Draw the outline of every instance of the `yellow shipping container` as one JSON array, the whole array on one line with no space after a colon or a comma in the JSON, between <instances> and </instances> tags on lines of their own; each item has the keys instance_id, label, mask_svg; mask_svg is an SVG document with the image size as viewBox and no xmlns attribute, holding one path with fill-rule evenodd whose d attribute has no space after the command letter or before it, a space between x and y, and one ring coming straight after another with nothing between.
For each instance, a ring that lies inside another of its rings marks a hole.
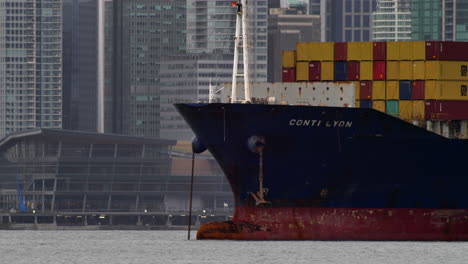
<instances>
[{"instance_id":1,"label":"yellow shipping container","mask_svg":"<svg viewBox=\"0 0 468 264\"><path fill-rule=\"evenodd\" d=\"M347 60L350 61L350 60L359 61L361 56L361 52L359 42L348 42L347 45Z\"/></svg>"},{"instance_id":2,"label":"yellow shipping container","mask_svg":"<svg viewBox=\"0 0 468 264\"><path fill-rule=\"evenodd\" d=\"M282 67L287 68L291 68L295 67L296 56L296 52L294 50L292 51L288 50L284 50L282 53Z\"/></svg>"},{"instance_id":3,"label":"yellow shipping container","mask_svg":"<svg viewBox=\"0 0 468 264\"><path fill-rule=\"evenodd\" d=\"M372 98L376 100L385 100L386 96L385 81L373 81L372 88Z\"/></svg>"},{"instance_id":4,"label":"yellow shipping container","mask_svg":"<svg viewBox=\"0 0 468 264\"><path fill-rule=\"evenodd\" d=\"M360 64L360 80L372 80L373 78L373 62L371 61L361 61Z\"/></svg>"},{"instance_id":5,"label":"yellow shipping container","mask_svg":"<svg viewBox=\"0 0 468 264\"><path fill-rule=\"evenodd\" d=\"M355 105L353 105L357 108L360 108L360 101L356 99L355 101Z\"/></svg>"},{"instance_id":6,"label":"yellow shipping container","mask_svg":"<svg viewBox=\"0 0 468 264\"><path fill-rule=\"evenodd\" d=\"M399 105L399 117L404 120L412 120L413 115L412 112L413 112L412 109L413 105L412 100L400 100Z\"/></svg>"},{"instance_id":7,"label":"yellow shipping container","mask_svg":"<svg viewBox=\"0 0 468 264\"><path fill-rule=\"evenodd\" d=\"M399 61L387 61L386 65L387 71L386 79L389 80L398 80L399 78ZM387 43L387 44L388 45L390 42Z\"/></svg>"},{"instance_id":8,"label":"yellow shipping container","mask_svg":"<svg viewBox=\"0 0 468 264\"><path fill-rule=\"evenodd\" d=\"M386 81L385 87L386 93L386 100L398 100L399 98L399 81Z\"/></svg>"},{"instance_id":9,"label":"yellow shipping container","mask_svg":"<svg viewBox=\"0 0 468 264\"><path fill-rule=\"evenodd\" d=\"M333 61L334 59L334 42L321 42L320 45L320 51L322 56L320 60L323 61Z\"/></svg>"},{"instance_id":10,"label":"yellow shipping container","mask_svg":"<svg viewBox=\"0 0 468 264\"><path fill-rule=\"evenodd\" d=\"M431 80L425 82L425 99L442 100L468 100L468 81L441 81Z\"/></svg>"},{"instance_id":11,"label":"yellow shipping container","mask_svg":"<svg viewBox=\"0 0 468 264\"><path fill-rule=\"evenodd\" d=\"M382 112L385 113L386 109L385 104L386 106L386 104L385 100L373 100L372 103L372 108Z\"/></svg>"},{"instance_id":12,"label":"yellow shipping container","mask_svg":"<svg viewBox=\"0 0 468 264\"><path fill-rule=\"evenodd\" d=\"M430 80L468 80L468 61L425 61L425 79Z\"/></svg>"},{"instance_id":13,"label":"yellow shipping container","mask_svg":"<svg viewBox=\"0 0 468 264\"><path fill-rule=\"evenodd\" d=\"M358 100L360 99L360 82L358 81L354 81L352 82L354 85L355 95L355 99ZM360 107L360 105L356 106L359 107Z\"/></svg>"},{"instance_id":14,"label":"yellow shipping container","mask_svg":"<svg viewBox=\"0 0 468 264\"><path fill-rule=\"evenodd\" d=\"M425 78L425 61L413 61L412 64L412 74L413 80L424 80Z\"/></svg>"},{"instance_id":15,"label":"yellow shipping container","mask_svg":"<svg viewBox=\"0 0 468 264\"><path fill-rule=\"evenodd\" d=\"M334 42L298 42L296 45L296 49L297 61L333 61L334 55Z\"/></svg>"},{"instance_id":16,"label":"yellow shipping container","mask_svg":"<svg viewBox=\"0 0 468 264\"><path fill-rule=\"evenodd\" d=\"M360 58L359 60L369 61L373 60L373 43L371 42L357 42L359 43L360 51Z\"/></svg>"},{"instance_id":17,"label":"yellow shipping container","mask_svg":"<svg viewBox=\"0 0 468 264\"><path fill-rule=\"evenodd\" d=\"M412 41L412 60L426 60L426 42L424 41Z\"/></svg>"},{"instance_id":18,"label":"yellow shipping container","mask_svg":"<svg viewBox=\"0 0 468 264\"><path fill-rule=\"evenodd\" d=\"M296 67L296 81L309 81L309 62L297 62Z\"/></svg>"},{"instance_id":19,"label":"yellow shipping container","mask_svg":"<svg viewBox=\"0 0 468 264\"><path fill-rule=\"evenodd\" d=\"M321 62L321 80L324 81L333 81L334 79L334 62L324 61L325 62Z\"/></svg>"},{"instance_id":20,"label":"yellow shipping container","mask_svg":"<svg viewBox=\"0 0 468 264\"><path fill-rule=\"evenodd\" d=\"M387 42L386 47L387 45L387 60L399 60L399 42Z\"/></svg>"},{"instance_id":21,"label":"yellow shipping container","mask_svg":"<svg viewBox=\"0 0 468 264\"><path fill-rule=\"evenodd\" d=\"M399 43L399 51L398 56L399 60L411 60L412 58L413 46L411 41L402 41L397 43ZM388 46L388 43L387 44Z\"/></svg>"},{"instance_id":22,"label":"yellow shipping container","mask_svg":"<svg viewBox=\"0 0 468 264\"><path fill-rule=\"evenodd\" d=\"M412 62L410 61L399 61L399 80L412 80Z\"/></svg>"},{"instance_id":23,"label":"yellow shipping container","mask_svg":"<svg viewBox=\"0 0 468 264\"><path fill-rule=\"evenodd\" d=\"M412 120L424 120L425 118L425 101L423 100L412 100Z\"/></svg>"}]
</instances>

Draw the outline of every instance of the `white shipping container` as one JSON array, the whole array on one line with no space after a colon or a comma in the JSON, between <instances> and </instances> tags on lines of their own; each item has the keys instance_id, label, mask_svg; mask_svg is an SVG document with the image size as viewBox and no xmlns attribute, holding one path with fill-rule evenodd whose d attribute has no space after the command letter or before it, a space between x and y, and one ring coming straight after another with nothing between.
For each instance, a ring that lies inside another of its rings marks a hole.
<instances>
[{"instance_id":1,"label":"white shipping container","mask_svg":"<svg viewBox=\"0 0 468 264\"><path fill-rule=\"evenodd\" d=\"M353 82L279 82L275 83L251 83L251 97L260 102L272 104L306 105L317 106L352 107L354 107L355 97L355 90ZM230 102L231 90L232 84L226 83L221 91L221 102L225 103ZM244 87L243 83L237 83L237 95L238 99L243 100L244 96Z\"/></svg>"}]
</instances>

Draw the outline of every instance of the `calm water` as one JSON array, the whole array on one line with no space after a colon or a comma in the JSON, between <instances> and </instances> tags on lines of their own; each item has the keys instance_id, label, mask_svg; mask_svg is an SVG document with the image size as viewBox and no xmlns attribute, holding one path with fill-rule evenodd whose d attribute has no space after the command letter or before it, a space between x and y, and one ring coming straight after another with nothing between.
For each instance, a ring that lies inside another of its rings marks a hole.
<instances>
[{"instance_id":1,"label":"calm water","mask_svg":"<svg viewBox=\"0 0 468 264\"><path fill-rule=\"evenodd\" d=\"M270 263L410 263L468 263L468 242L447 243L443 242L352 242L274 241L205 241L187 240L187 233L183 231L0 231L0 263L97 263L102 264L125 263L253 263L257 264Z\"/></svg>"}]
</instances>

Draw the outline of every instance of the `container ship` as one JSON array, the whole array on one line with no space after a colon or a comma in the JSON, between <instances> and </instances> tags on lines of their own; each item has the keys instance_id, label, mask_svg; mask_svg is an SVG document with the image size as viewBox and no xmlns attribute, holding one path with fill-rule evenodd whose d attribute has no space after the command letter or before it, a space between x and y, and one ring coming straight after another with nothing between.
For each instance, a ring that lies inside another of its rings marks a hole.
<instances>
[{"instance_id":1,"label":"container ship","mask_svg":"<svg viewBox=\"0 0 468 264\"><path fill-rule=\"evenodd\" d=\"M415 41L395 42L297 42L296 50L283 52L283 83L249 83L248 49L244 49L244 84L238 86L236 81L240 38L239 27L241 22L246 27L245 0L232 3L237 9L233 81L222 90L220 103L178 104L175 106L196 134L191 146L196 154L208 149L220 165L230 183L235 201L234 215L231 221L207 223L199 228L197 239L280 240L422 240L468 241L468 178L465 174L464 160L468 150L468 42ZM243 29L242 40L245 48L249 37Z\"/></svg>"},{"instance_id":2,"label":"container ship","mask_svg":"<svg viewBox=\"0 0 468 264\"><path fill-rule=\"evenodd\" d=\"M468 58L468 42L407 41L398 42L298 43L295 51L283 51L283 83L252 83L251 103L232 103L232 86L226 85L219 103L177 104L177 109L195 132L194 151L199 152L208 149L219 163L230 183L236 203L232 221L205 224L198 230L198 239L279 240L468 240L468 178L465 174L465 156L468 152L467 130L468 124L467 72Z\"/></svg>"}]
</instances>

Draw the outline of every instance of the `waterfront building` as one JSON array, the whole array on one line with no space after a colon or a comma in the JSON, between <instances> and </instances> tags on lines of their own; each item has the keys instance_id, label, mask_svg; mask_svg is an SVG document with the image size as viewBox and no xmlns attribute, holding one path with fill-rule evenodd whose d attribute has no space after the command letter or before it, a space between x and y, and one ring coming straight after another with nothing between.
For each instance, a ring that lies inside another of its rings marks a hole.
<instances>
[{"instance_id":1,"label":"waterfront building","mask_svg":"<svg viewBox=\"0 0 468 264\"><path fill-rule=\"evenodd\" d=\"M62 128L62 1L58 0L5 0L0 2L0 137L15 132L39 127L50 128Z\"/></svg>"},{"instance_id":2,"label":"waterfront building","mask_svg":"<svg viewBox=\"0 0 468 264\"><path fill-rule=\"evenodd\" d=\"M372 30L372 41L394 41L411 40L411 0L378 0L377 5L377 10L373 13Z\"/></svg>"},{"instance_id":3,"label":"waterfront building","mask_svg":"<svg viewBox=\"0 0 468 264\"><path fill-rule=\"evenodd\" d=\"M58 225L88 225L148 224L165 225L171 214L187 214L189 199L191 159L185 157L187 152L182 146L174 151L176 141L142 137L48 129L37 129L11 134L0 141L0 223L20 223L24 221L28 223L54 223ZM231 208L224 208L224 203L232 204L232 195L226 180L215 166L213 160L197 160L193 205L195 215L205 210L213 214L217 210L226 214L230 213Z\"/></svg>"}]
</instances>

